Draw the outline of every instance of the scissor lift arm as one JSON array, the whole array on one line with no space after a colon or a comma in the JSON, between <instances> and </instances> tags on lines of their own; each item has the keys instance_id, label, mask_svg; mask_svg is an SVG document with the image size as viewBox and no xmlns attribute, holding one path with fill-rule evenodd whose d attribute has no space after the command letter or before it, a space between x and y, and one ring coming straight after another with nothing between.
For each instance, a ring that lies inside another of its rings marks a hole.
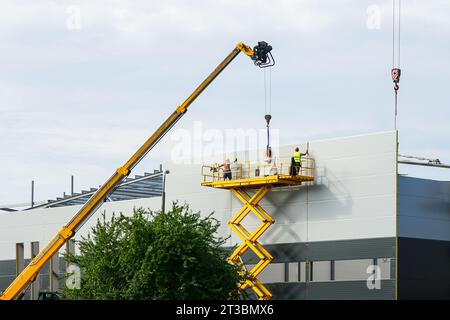
<instances>
[{"instance_id":1,"label":"scissor lift arm","mask_svg":"<svg viewBox=\"0 0 450 320\"><path fill-rule=\"evenodd\" d=\"M117 169L113 174L97 191L85 204L66 225L62 227L56 235L46 246L13 281L5 291L0 296L0 300L9 300L16 299L35 279L39 272L44 266L60 249L81 227L101 205L105 199L145 156L176 123L184 115L191 104L228 65L241 51L254 61L254 64L262 68L272 66L274 62L271 52L272 47L265 42L260 42L253 49L240 42L232 51L201 84L195 90L164 122L132 156L125 164Z\"/></svg>"}]
</instances>

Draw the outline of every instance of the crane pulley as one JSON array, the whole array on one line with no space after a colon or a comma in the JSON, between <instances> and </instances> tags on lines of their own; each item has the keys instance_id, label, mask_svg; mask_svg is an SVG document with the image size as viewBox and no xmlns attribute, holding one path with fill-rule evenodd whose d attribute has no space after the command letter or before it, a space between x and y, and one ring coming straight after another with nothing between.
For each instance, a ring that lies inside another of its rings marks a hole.
<instances>
[{"instance_id":1,"label":"crane pulley","mask_svg":"<svg viewBox=\"0 0 450 320\"><path fill-rule=\"evenodd\" d=\"M267 42L261 41L259 41L257 46L254 47L253 50L252 60L254 60L254 64L259 67L261 68L272 67L275 63L275 61L273 57L271 52L272 48Z\"/></svg>"}]
</instances>

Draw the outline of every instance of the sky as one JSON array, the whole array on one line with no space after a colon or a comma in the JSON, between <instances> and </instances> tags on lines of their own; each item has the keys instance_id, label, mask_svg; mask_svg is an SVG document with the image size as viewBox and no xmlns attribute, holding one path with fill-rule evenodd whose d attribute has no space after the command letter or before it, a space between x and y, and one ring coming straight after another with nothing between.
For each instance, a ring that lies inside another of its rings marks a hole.
<instances>
[{"instance_id":1,"label":"sky","mask_svg":"<svg viewBox=\"0 0 450 320\"><path fill-rule=\"evenodd\" d=\"M263 39L271 44L276 63L271 72L271 98L272 128L277 132L280 145L394 129L394 98L390 70L392 66L392 0L273 0L161 1L1 0L0 8L0 205L30 202L31 179L35 181L35 201L53 199L70 190L70 175L75 176L75 192L102 184L142 143L240 41L252 46ZM398 123L400 153L439 159L450 164L449 136L450 102L448 95L450 68L450 1L402 0L401 25L401 61L402 75L400 83ZM177 125L132 173L151 172L172 157L179 135L194 135L194 127L199 124L204 132L224 132L231 129L263 130L265 109L264 71L255 67L247 57L240 55L198 99ZM400 172L414 176L450 181L450 170L405 166L400 166Z\"/></svg>"}]
</instances>

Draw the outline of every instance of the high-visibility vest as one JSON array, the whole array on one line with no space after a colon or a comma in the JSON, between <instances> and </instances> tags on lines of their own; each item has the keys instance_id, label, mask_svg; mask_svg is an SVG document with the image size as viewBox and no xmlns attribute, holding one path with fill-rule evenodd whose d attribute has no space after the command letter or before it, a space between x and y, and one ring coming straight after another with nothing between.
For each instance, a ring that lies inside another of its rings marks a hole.
<instances>
[{"instance_id":1,"label":"high-visibility vest","mask_svg":"<svg viewBox=\"0 0 450 320\"><path fill-rule=\"evenodd\" d=\"M293 154L294 161L297 163L300 163L301 161L301 152L297 151L296 150Z\"/></svg>"}]
</instances>

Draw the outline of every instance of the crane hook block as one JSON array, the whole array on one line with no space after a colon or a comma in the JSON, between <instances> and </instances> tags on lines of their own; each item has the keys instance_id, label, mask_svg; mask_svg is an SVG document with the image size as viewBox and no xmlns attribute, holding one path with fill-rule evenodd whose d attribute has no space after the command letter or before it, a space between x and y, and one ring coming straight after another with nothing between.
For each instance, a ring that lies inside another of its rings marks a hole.
<instances>
[{"instance_id":1,"label":"crane hook block","mask_svg":"<svg viewBox=\"0 0 450 320\"><path fill-rule=\"evenodd\" d=\"M393 68L391 71L391 73L392 79L394 83L398 83L400 80L401 73L401 69L397 68Z\"/></svg>"},{"instance_id":2,"label":"crane hook block","mask_svg":"<svg viewBox=\"0 0 450 320\"><path fill-rule=\"evenodd\" d=\"M255 65L261 68L270 67L274 65L275 63L274 59L271 53L272 47L268 43L264 41L260 41L253 49L253 56L251 57L254 62Z\"/></svg>"},{"instance_id":3,"label":"crane hook block","mask_svg":"<svg viewBox=\"0 0 450 320\"><path fill-rule=\"evenodd\" d=\"M394 89L396 92L399 88L398 84L400 80L401 73L401 69L397 68L393 68L391 71L391 75L394 85Z\"/></svg>"},{"instance_id":4,"label":"crane hook block","mask_svg":"<svg viewBox=\"0 0 450 320\"><path fill-rule=\"evenodd\" d=\"M270 114L266 114L265 117L266 123L267 121L267 126L271 125L270 124L271 116Z\"/></svg>"}]
</instances>

